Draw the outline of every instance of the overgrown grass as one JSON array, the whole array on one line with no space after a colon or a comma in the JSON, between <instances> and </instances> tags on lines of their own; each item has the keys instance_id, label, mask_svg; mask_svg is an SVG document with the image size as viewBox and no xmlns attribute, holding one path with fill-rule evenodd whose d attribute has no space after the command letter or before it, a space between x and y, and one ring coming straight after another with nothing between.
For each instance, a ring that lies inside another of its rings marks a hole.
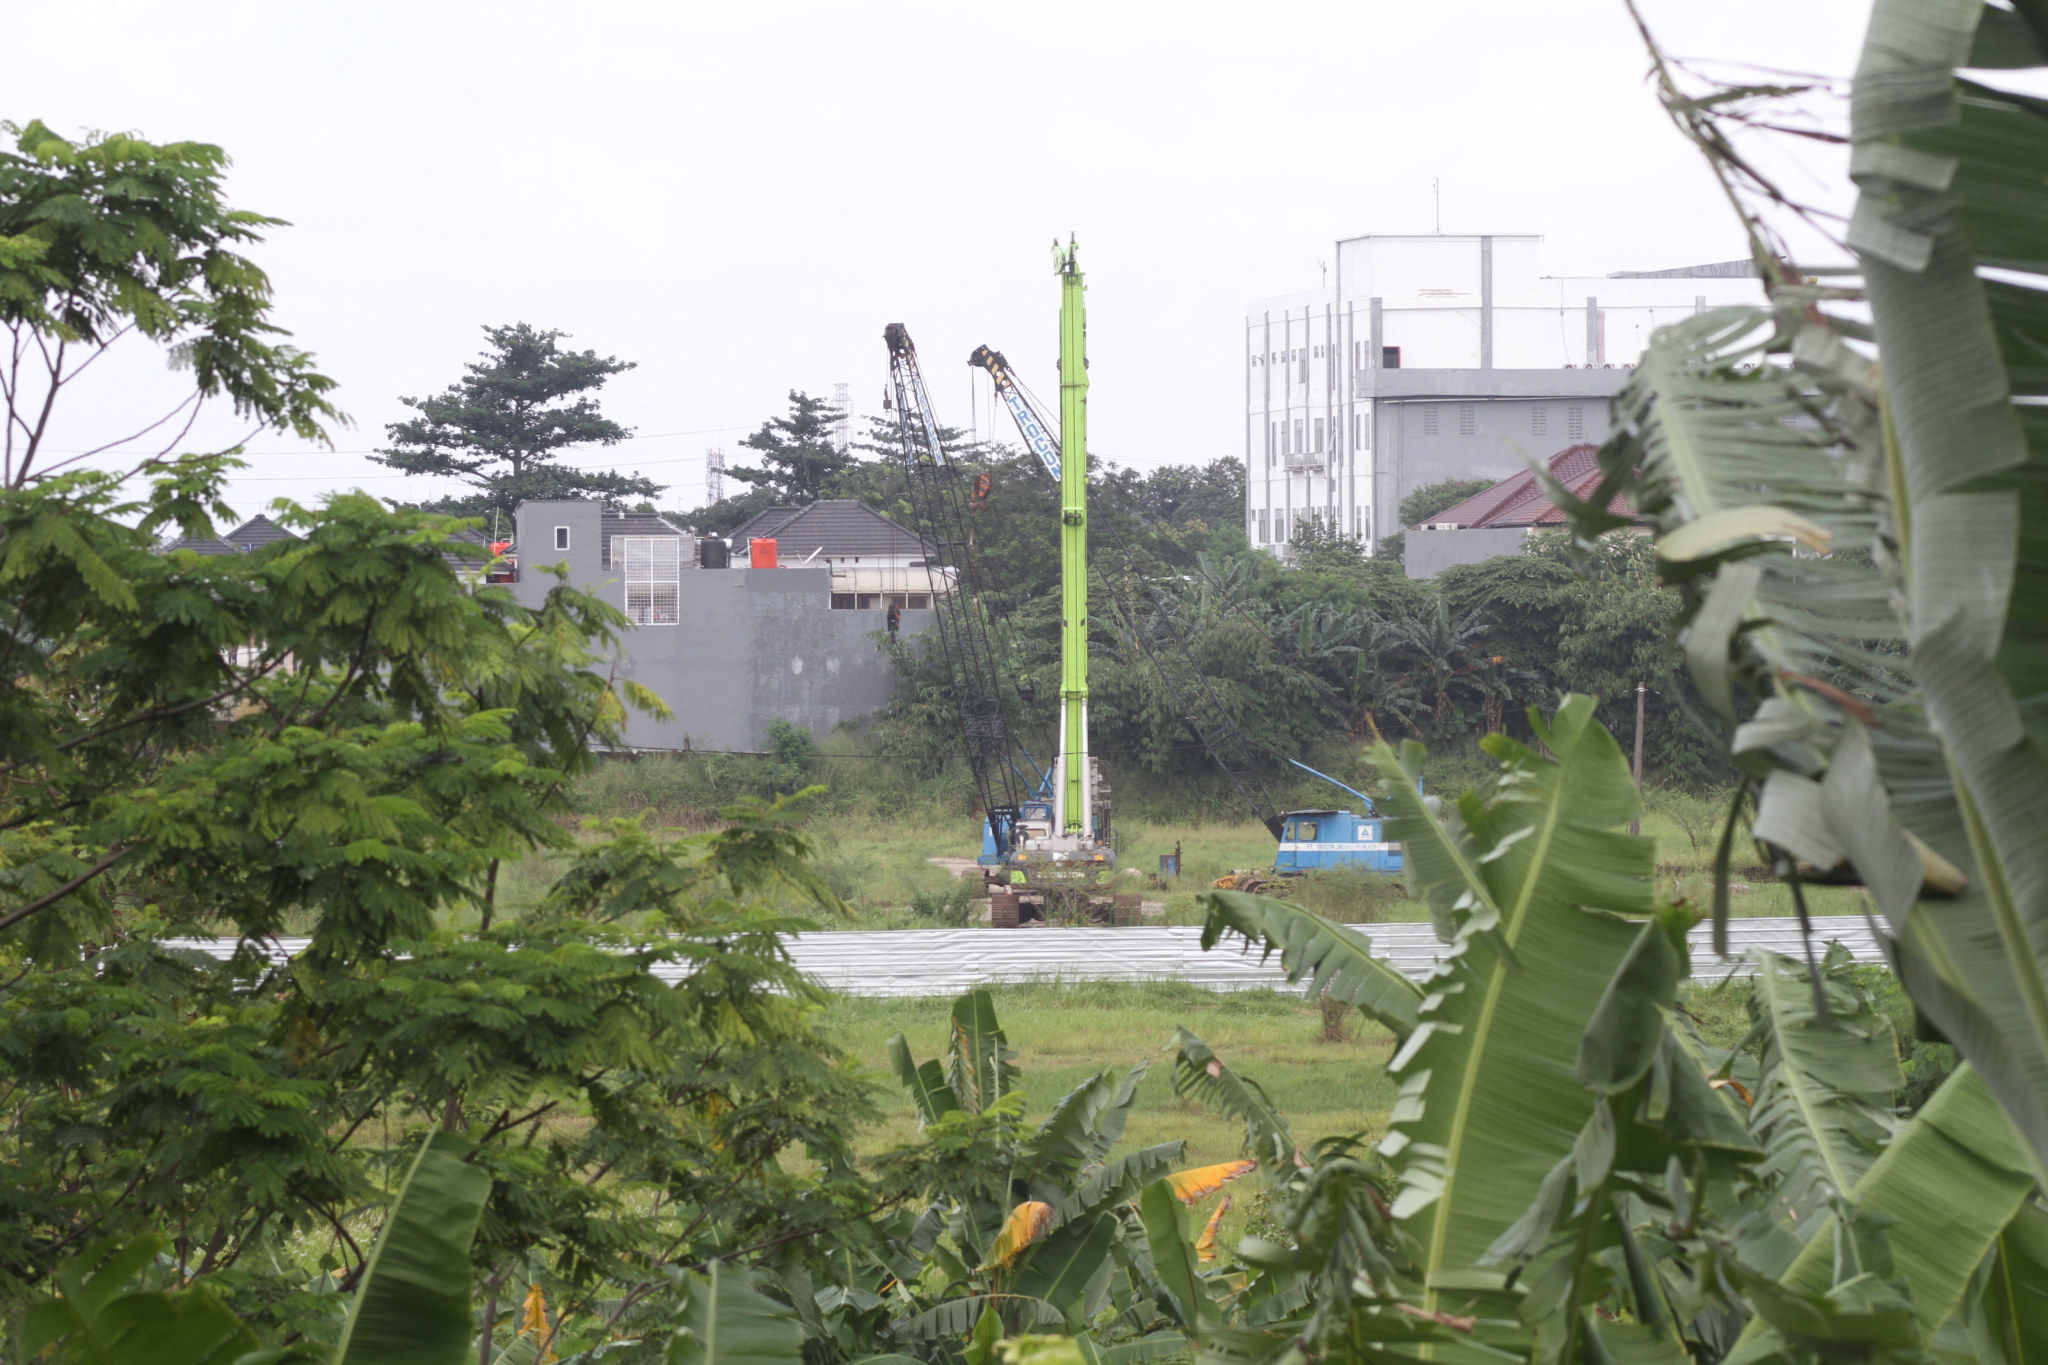
<instances>
[{"instance_id":1,"label":"overgrown grass","mask_svg":"<svg viewBox=\"0 0 2048 1365\"><path fill-rule=\"evenodd\" d=\"M1236 1071L1258 1082L1288 1121L1298 1144L1306 1148L1322 1137L1358 1133L1375 1142L1383 1132L1395 1092L1384 1071L1393 1049L1392 1035L1354 1013L1343 1022L1343 1041L1323 1041L1323 1013L1297 996L1262 990L1215 994L1181 982L993 985L997 1013L1023 1070L1028 1123L1041 1122L1059 1098L1092 1074L1149 1063L1120 1152L1185 1137L1190 1165L1224 1161L1242 1154L1243 1124L1211 1108L1180 1102L1170 1085L1174 1029L1183 1025L1209 1043ZM834 1042L867 1065L875 1077L884 1119L862 1133L858 1149L866 1156L916 1139L916 1114L888 1068L887 1041L901 1031L916 1059L945 1056L952 999L836 997L822 1018ZM1949 1048L1914 1040L1911 1002L1881 967L1858 972L1898 1034L1907 1078L1900 1105L1915 1108L1955 1063ZM1702 980L1685 987L1681 1000L1707 1043L1724 1049L1738 1046L1749 1032L1746 983ZM1230 1188L1238 1195L1223 1227L1229 1239L1244 1234L1263 1177L1255 1175Z\"/></svg>"}]
</instances>

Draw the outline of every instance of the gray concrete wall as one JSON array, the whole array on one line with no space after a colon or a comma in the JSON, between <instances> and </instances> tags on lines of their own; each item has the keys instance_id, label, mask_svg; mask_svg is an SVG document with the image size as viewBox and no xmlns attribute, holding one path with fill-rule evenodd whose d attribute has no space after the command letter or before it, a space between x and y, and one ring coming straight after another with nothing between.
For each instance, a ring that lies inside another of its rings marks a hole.
<instances>
[{"instance_id":1,"label":"gray concrete wall","mask_svg":"<svg viewBox=\"0 0 2048 1365\"><path fill-rule=\"evenodd\" d=\"M1574 443L1602 443L1610 431L1610 399L1630 377L1627 369L1529 370L1378 370L1375 381L1376 489L1374 517L1379 536L1399 532L1399 501L1419 488L1449 479L1503 479L1526 469L1525 454L1541 461ZM1575 433L1570 416L1575 407L1580 417ZM1469 410L1470 431L1463 421Z\"/></svg>"},{"instance_id":2,"label":"gray concrete wall","mask_svg":"<svg viewBox=\"0 0 2048 1365\"><path fill-rule=\"evenodd\" d=\"M1452 566L1480 562L1491 557L1521 553L1529 532L1524 528L1477 528L1454 530L1409 529L1403 532L1402 553L1404 571L1410 579L1427 579Z\"/></svg>"},{"instance_id":3,"label":"gray concrete wall","mask_svg":"<svg viewBox=\"0 0 2048 1365\"><path fill-rule=\"evenodd\" d=\"M842 722L871 714L888 702L894 675L881 638L888 624L886 611L833 611L829 605L831 574L826 567L707 570L686 566L681 575L678 624L627 628L621 633L618 676L649 688L671 708L674 718L663 722L630 708L625 742L636 749L762 750L771 721L783 718L821 738ZM596 505L573 503L529 503L520 509L517 527L521 572L514 594L529 605L537 604L558 581L538 567L566 561L572 584L622 608L624 592L617 572L602 569ZM931 625L932 611L901 611L898 631L907 638ZM571 547L566 554L551 549L556 525L570 526ZM574 518L587 509L587 524Z\"/></svg>"}]
</instances>

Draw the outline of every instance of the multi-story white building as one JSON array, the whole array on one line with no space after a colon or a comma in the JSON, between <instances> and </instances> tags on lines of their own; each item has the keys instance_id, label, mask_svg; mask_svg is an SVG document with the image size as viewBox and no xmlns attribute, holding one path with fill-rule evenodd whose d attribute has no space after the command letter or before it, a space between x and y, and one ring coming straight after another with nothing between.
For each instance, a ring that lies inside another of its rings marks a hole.
<instances>
[{"instance_id":1,"label":"multi-story white building","mask_svg":"<svg viewBox=\"0 0 2048 1365\"><path fill-rule=\"evenodd\" d=\"M1371 541L1397 531L1400 499L1417 488L1449 478L1503 478L1574 443L1601 441L1607 433L1609 403L1657 327L1706 308L1762 298L1749 261L1596 276L1547 276L1540 271L1538 235L1373 235L1337 241L1327 286L1256 301L1248 312L1245 341L1247 530L1253 543L1279 551L1305 518Z\"/></svg>"}]
</instances>

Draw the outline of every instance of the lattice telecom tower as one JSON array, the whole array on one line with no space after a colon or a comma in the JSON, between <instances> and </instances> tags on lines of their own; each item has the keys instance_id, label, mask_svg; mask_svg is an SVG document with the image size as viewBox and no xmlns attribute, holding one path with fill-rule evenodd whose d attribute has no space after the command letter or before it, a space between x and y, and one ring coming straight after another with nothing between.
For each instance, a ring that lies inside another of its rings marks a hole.
<instances>
[{"instance_id":1,"label":"lattice telecom tower","mask_svg":"<svg viewBox=\"0 0 2048 1365\"><path fill-rule=\"evenodd\" d=\"M838 382L833 385L835 391L831 406L837 414L832 423L836 448L843 453L851 446L852 422L850 382Z\"/></svg>"},{"instance_id":2,"label":"lattice telecom tower","mask_svg":"<svg viewBox=\"0 0 2048 1365\"><path fill-rule=\"evenodd\" d=\"M715 503L723 499L723 480L726 466L724 453L721 447L712 447L707 452L707 462L706 466L708 501Z\"/></svg>"}]
</instances>

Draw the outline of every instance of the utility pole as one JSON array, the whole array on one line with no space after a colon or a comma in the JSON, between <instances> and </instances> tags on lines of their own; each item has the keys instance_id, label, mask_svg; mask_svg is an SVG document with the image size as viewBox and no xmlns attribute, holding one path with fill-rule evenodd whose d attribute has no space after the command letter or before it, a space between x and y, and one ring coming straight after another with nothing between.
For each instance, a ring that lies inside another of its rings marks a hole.
<instances>
[{"instance_id":1,"label":"utility pole","mask_svg":"<svg viewBox=\"0 0 2048 1365\"><path fill-rule=\"evenodd\" d=\"M1635 690L1636 704L1632 770L1633 778L1639 797L1641 793L1644 737L1645 700L1646 688L1644 682L1638 681ZM1631 822L1630 831L1632 835L1640 833L1641 822L1639 818Z\"/></svg>"}]
</instances>

